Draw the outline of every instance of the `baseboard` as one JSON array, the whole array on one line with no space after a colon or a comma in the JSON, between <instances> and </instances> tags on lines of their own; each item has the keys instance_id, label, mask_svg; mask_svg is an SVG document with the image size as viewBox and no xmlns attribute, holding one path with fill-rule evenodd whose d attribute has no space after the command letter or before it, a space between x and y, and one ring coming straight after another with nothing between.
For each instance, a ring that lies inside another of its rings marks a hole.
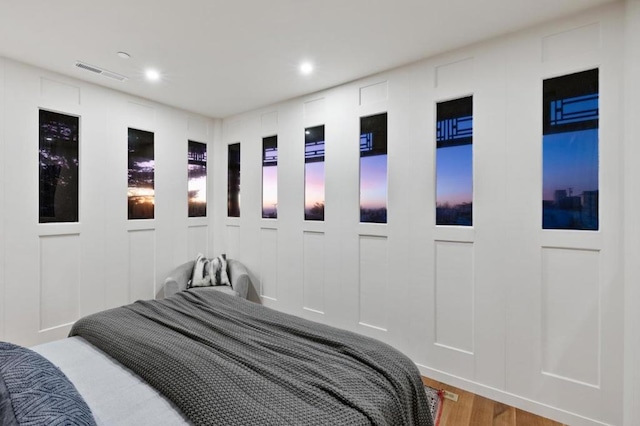
<instances>
[{"instance_id":1,"label":"baseboard","mask_svg":"<svg viewBox=\"0 0 640 426\"><path fill-rule=\"evenodd\" d=\"M613 426L608 424L538 402L498 389L461 378L420 364L416 364L422 375L437 381L443 382L464 390L535 414L541 416L572 426Z\"/></svg>"}]
</instances>

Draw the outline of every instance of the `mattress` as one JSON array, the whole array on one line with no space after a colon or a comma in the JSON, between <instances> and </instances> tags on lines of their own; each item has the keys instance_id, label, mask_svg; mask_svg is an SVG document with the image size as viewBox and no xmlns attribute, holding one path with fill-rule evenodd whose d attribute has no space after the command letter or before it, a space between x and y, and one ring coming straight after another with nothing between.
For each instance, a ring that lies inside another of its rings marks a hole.
<instances>
[{"instance_id":1,"label":"mattress","mask_svg":"<svg viewBox=\"0 0 640 426\"><path fill-rule=\"evenodd\" d=\"M36 346L31 349L45 357L60 369L70 380L78 390L91 410L98 425L111 426L115 425L128 426L167 426L191 424L174 404L134 373L80 337L77 336Z\"/></svg>"}]
</instances>

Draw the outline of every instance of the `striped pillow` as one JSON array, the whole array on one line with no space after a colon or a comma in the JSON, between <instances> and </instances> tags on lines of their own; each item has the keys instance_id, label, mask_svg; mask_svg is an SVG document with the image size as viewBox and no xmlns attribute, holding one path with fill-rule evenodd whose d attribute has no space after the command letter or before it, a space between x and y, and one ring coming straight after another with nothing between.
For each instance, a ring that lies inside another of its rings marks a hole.
<instances>
[{"instance_id":1,"label":"striped pillow","mask_svg":"<svg viewBox=\"0 0 640 426\"><path fill-rule=\"evenodd\" d=\"M217 286L223 286L221 285L231 286L230 280L228 276L227 267L226 254L222 254L210 260L208 266L209 268L208 275L211 279L212 285Z\"/></svg>"},{"instance_id":2,"label":"striped pillow","mask_svg":"<svg viewBox=\"0 0 640 426\"><path fill-rule=\"evenodd\" d=\"M196 287L212 286L211 277L207 274L209 261L203 254L199 253L196 259L192 273L191 279L188 283L187 288Z\"/></svg>"}]
</instances>

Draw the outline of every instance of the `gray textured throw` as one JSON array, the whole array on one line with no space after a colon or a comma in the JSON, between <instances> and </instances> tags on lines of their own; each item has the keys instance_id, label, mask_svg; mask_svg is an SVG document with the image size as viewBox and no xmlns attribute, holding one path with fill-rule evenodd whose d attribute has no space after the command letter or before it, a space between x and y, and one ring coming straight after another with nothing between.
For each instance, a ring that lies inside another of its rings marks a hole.
<instances>
[{"instance_id":1,"label":"gray textured throw","mask_svg":"<svg viewBox=\"0 0 640 426\"><path fill-rule=\"evenodd\" d=\"M136 373L177 405L195 425L433 425L418 369L410 360L398 351L379 341L282 313L242 299L206 289L192 289L159 301L139 301L133 304L88 316L76 322L70 334L81 336Z\"/></svg>"}]
</instances>

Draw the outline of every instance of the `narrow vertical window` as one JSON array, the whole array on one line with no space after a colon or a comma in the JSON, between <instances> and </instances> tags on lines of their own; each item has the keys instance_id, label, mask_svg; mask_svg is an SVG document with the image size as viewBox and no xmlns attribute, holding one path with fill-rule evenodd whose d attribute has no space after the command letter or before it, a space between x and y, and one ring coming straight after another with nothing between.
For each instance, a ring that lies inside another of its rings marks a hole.
<instances>
[{"instance_id":1,"label":"narrow vertical window","mask_svg":"<svg viewBox=\"0 0 640 426\"><path fill-rule=\"evenodd\" d=\"M543 86L543 229L599 230L599 140L598 136L599 120L598 68L560 77L545 80Z\"/></svg>"},{"instance_id":2,"label":"narrow vertical window","mask_svg":"<svg viewBox=\"0 0 640 426\"><path fill-rule=\"evenodd\" d=\"M154 183L155 166L154 157L154 133L130 128L128 130L128 219L153 219L155 198Z\"/></svg>"},{"instance_id":3,"label":"narrow vertical window","mask_svg":"<svg viewBox=\"0 0 640 426\"><path fill-rule=\"evenodd\" d=\"M188 141L188 217L205 217L207 213L207 144L193 141Z\"/></svg>"},{"instance_id":4,"label":"narrow vertical window","mask_svg":"<svg viewBox=\"0 0 640 426\"><path fill-rule=\"evenodd\" d=\"M78 197L79 179L78 175L79 165L79 118L49 111L39 110L39 223L60 222L79 222L79 206Z\"/></svg>"},{"instance_id":5,"label":"narrow vertical window","mask_svg":"<svg viewBox=\"0 0 640 426\"><path fill-rule=\"evenodd\" d=\"M473 151L472 147L473 137L473 97L468 97L437 103L436 164L436 225L446 225L472 226L473 222Z\"/></svg>"},{"instance_id":6,"label":"narrow vertical window","mask_svg":"<svg viewBox=\"0 0 640 426\"><path fill-rule=\"evenodd\" d=\"M228 145L228 217L240 217L240 143L236 143Z\"/></svg>"},{"instance_id":7,"label":"narrow vertical window","mask_svg":"<svg viewBox=\"0 0 640 426\"><path fill-rule=\"evenodd\" d=\"M272 136L263 138L262 161L262 181L263 185L262 192L262 218L277 218L277 190L278 186L277 177L278 153L277 140L277 136Z\"/></svg>"},{"instance_id":8,"label":"narrow vertical window","mask_svg":"<svg viewBox=\"0 0 640 426\"><path fill-rule=\"evenodd\" d=\"M324 221L325 193L325 152L324 125L304 129L305 131L305 220Z\"/></svg>"},{"instance_id":9,"label":"narrow vertical window","mask_svg":"<svg viewBox=\"0 0 640 426\"><path fill-rule=\"evenodd\" d=\"M387 223L387 113L360 118L360 222Z\"/></svg>"}]
</instances>

